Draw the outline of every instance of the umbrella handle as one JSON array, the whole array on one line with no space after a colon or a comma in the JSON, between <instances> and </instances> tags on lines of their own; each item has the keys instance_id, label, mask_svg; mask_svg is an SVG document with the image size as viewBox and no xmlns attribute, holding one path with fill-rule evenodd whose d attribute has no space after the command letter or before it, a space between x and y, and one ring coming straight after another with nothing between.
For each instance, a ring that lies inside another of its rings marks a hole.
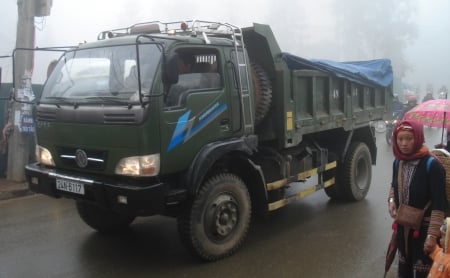
<instances>
[{"instance_id":1,"label":"umbrella handle","mask_svg":"<svg viewBox=\"0 0 450 278\"><path fill-rule=\"evenodd\" d=\"M444 110L444 116L442 128L442 134L441 141L441 145L443 145L444 139L444 133L445 125L446 117L446 113Z\"/></svg>"}]
</instances>

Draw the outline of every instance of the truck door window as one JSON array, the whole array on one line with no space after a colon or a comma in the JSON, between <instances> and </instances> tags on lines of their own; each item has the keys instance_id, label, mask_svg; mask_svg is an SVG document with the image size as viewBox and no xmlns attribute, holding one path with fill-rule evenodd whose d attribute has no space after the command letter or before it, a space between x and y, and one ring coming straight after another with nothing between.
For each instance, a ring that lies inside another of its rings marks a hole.
<instances>
[{"instance_id":1,"label":"truck door window","mask_svg":"<svg viewBox=\"0 0 450 278\"><path fill-rule=\"evenodd\" d=\"M179 78L178 83L172 85L170 88L165 102L166 106L173 106L178 107L186 105L186 100L189 95L194 92L206 92L223 87L222 86L222 79L220 74L218 71L217 63L218 63L216 54L211 54L207 53L203 54L194 54L184 53L179 54L180 58L179 67Z\"/></svg>"}]
</instances>

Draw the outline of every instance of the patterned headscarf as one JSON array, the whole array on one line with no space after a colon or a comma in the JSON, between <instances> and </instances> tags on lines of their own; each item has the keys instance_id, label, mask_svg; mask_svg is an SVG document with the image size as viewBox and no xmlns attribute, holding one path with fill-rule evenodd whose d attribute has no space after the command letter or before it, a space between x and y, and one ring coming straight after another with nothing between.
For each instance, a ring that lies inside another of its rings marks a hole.
<instances>
[{"instance_id":1,"label":"patterned headscarf","mask_svg":"<svg viewBox=\"0 0 450 278\"><path fill-rule=\"evenodd\" d=\"M406 160L406 161L418 159L424 156L429 153L428 149L424 144L425 140L424 139L424 135L422 126L414 122L406 121L401 121L396 124L394 129L392 141L393 152L395 157L400 160ZM412 133L414 137L414 144L412 153L407 155L402 153L399 148L397 144L397 136L400 131L407 131Z\"/></svg>"}]
</instances>

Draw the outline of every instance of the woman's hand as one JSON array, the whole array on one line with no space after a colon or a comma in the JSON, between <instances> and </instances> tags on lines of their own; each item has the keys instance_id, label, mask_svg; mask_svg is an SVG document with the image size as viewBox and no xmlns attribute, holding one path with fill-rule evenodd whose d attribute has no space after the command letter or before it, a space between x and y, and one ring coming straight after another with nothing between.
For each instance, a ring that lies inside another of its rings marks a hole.
<instances>
[{"instance_id":1,"label":"woman's hand","mask_svg":"<svg viewBox=\"0 0 450 278\"><path fill-rule=\"evenodd\" d=\"M425 241L424 246L424 250L425 254L429 254L435 249L437 244L437 240L436 237L429 235L428 235Z\"/></svg>"},{"instance_id":2,"label":"woman's hand","mask_svg":"<svg viewBox=\"0 0 450 278\"><path fill-rule=\"evenodd\" d=\"M389 208L389 212L390 216L394 219L396 218L397 211L396 210L396 205L393 198L389 198L388 204Z\"/></svg>"}]
</instances>

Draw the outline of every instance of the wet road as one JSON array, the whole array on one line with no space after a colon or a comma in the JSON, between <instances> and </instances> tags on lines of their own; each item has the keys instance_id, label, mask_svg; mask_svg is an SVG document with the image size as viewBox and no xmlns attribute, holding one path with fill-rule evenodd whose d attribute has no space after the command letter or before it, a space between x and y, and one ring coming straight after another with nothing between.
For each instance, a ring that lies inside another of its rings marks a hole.
<instances>
[{"instance_id":1,"label":"wet road","mask_svg":"<svg viewBox=\"0 0 450 278\"><path fill-rule=\"evenodd\" d=\"M337 277L382 277L384 270L384 257L391 230L391 221L388 216L386 199L391 172L392 158L391 149L384 140L384 133L377 133L378 163L374 168L371 188L366 199L356 203L341 203L331 202L322 190L275 212L266 220L252 223L246 242L234 256L214 263L200 263L184 249L178 237L175 219L163 217L138 218L126 234L112 236L100 236L88 227L79 219L72 201L64 199L56 200L40 195L0 202L0 278L13 277ZM440 130L426 129L426 135L431 146L440 141Z\"/></svg>"}]
</instances>

